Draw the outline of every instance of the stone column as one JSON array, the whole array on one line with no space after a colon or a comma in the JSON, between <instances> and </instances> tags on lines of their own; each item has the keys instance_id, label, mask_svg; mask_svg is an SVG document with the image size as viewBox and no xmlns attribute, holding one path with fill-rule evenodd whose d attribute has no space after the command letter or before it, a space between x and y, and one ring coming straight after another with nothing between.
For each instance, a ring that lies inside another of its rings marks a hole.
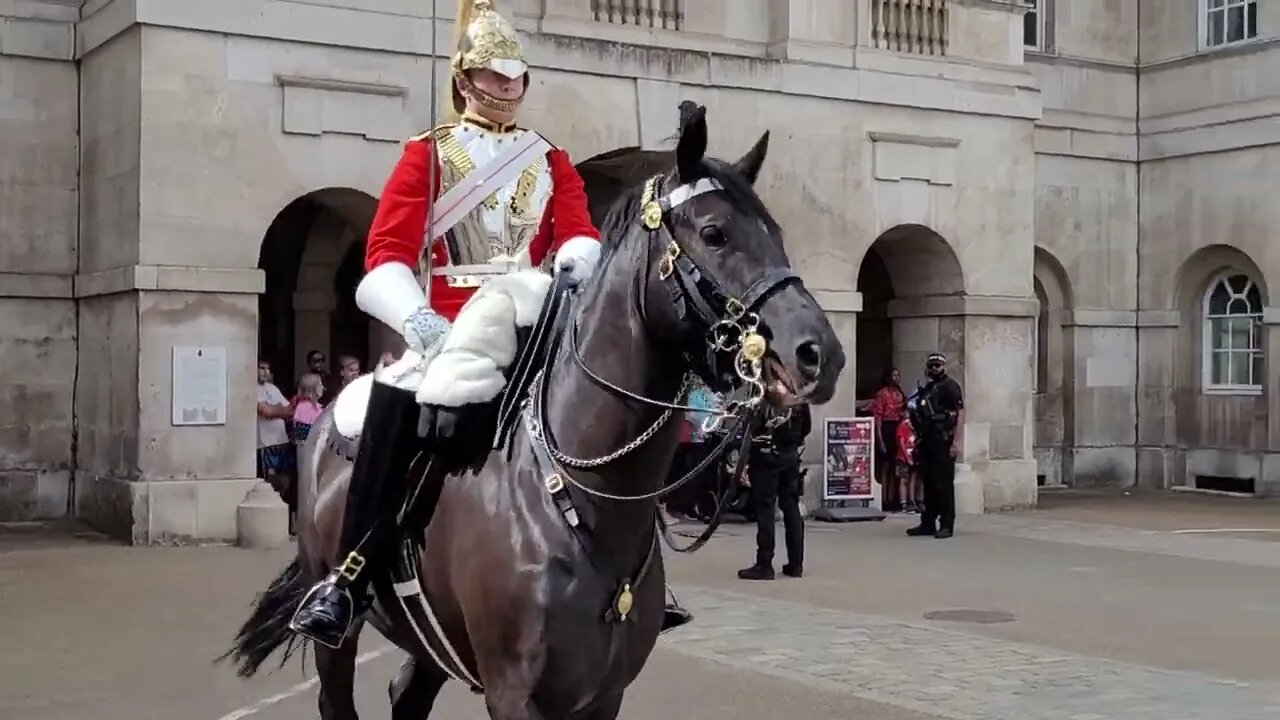
<instances>
[{"instance_id":1,"label":"stone column","mask_svg":"<svg viewBox=\"0 0 1280 720\"><path fill-rule=\"evenodd\" d=\"M1183 347L1183 337L1188 335L1181 326L1181 313L1175 310L1142 310L1137 313L1137 420L1136 485L1143 488L1165 489L1185 483L1185 454L1178 450L1176 436L1176 417L1177 389L1181 382L1182 371L1176 359L1190 352L1198 352L1198 347ZM1192 356L1183 361L1196 364Z\"/></svg>"},{"instance_id":2,"label":"stone column","mask_svg":"<svg viewBox=\"0 0 1280 720\"><path fill-rule=\"evenodd\" d=\"M372 371L382 353L389 352L397 359L407 350L407 345L400 333L383 324L371 318L369 328L369 338L368 355L371 365L365 370Z\"/></svg>"},{"instance_id":3,"label":"stone column","mask_svg":"<svg viewBox=\"0 0 1280 720\"><path fill-rule=\"evenodd\" d=\"M81 364L95 366L95 373L81 373L78 402L81 436L77 513L105 531L135 544L167 544L200 541L234 541L237 536L237 508L255 483L257 309L265 278L260 270L215 270L201 267L140 265L80 276L77 281L83 323L94 330L80 340ZM174 371L174 348L201 348L211 362ZM175 420L175 387L187 410Z\"/></svg>"},{"instance_id":4,"label":"stone column","mask_svg":"<svg viewBox=\"0 0 1280 720\"><path fill-rule=\"evenodd\" d=\"M930 352L940 351L948 356L949 373L961 383L965 398L964 441L956 472L956 501L959 514L1033 506L1037 496L1036 467L1032 452L1034 421L1032 397L1033 326L1039 305L1034 298L937 295L903 298L890 302L888 315L894 319L895 364L901 369L908 392L924 377L924 362Z\"/></svg>"},{"instance_id":5,"label":"stone column","mask_svg":"<svg viewBox=\"0 0 1280 720\"><path fill-rule=\"evenodd\" d=\"M1078 309L1068 314L1065 327L1073 351L1068 357L1075 382L1066 390L1072 393L1073 417L1067 420L1072 423L1069 434L1073 441L1064 451L1070 455L1071 484L1075 486L1101 485L1111 487L1132 485L1137 474L1136 457L1132 449L1137 441L1137 414L1136 393L1138 365L1136 315L1132 310Z\"/></svg>"},{"instance_id":6,"label":"stone column","mask_svg":"<svg viewBox=\"0 0 1280 720\"><path fill-rule=\"evenodd\" d=\"M544 32L573 36L577 35L589 36L595 25L590 0L544 0L542 13L541 28Z\"/></svg>"},{"instance_id":7,"label":"stone column","mask_svg":"<svg viewBox=\"0 0 1280 720\"><path fill-rule=\"evenodd\" d=\"M950 0L948 10L948 36L947 55L957 58L1009 65L1021 65L1024 59L1023 20L1027 7L1021 0Z\"/></svg>"},{"instance_id":8,"label":"stone column","mask_svg":"<svg viewBox=\"0 0 1280 720\"><path fill-rule=\"evenodd\" d=\"M309 371L306 365L306 355L312 350L321 350L331 362L331 330L332 314L337 304L332 291L296 292L293 297L294 321L294 372L296 378ZM281 388L288 395L291 389Z\"/></svg>"},{"instance_id":9,"label":"stone column","mask_svg":"<svg viewBox=\"0 0 1280 720\"><path fill-rule=\"evenodd\" d=\"M327 355L331 354L331 329L332 315L337 305L334 286L335 275L354 239L350 226L342 216L327 208L318 213L309 233L298 272L294 302L295 317L294 348L295 377L306 371L305 356L311 349L319 349ZM281 388L288 395L294 388Z\"/></svg>"},{"instance_id":10,"label":"stone column","mask_svg":"<svg viewBox=\"0 0 1280 720\"><path fill-rule=\"evenodd\" d=\"M853 417L855 412L857 337L857 313L862 310L862 293L844 290L815 290L811 293L826 313L834 331L842 344L846 358L845 368L840 377L833 398L825 405L811 407L812 430L805 443L805 451L802 461L809 471L804 498L805 507L810 512L822 504L822 476L824 464L823 447L824 419L830 417Z\"/></svg>"},{"instance_id":11,"label":"stone column","mask_svg":"<svg viewBox=\"0 0 1280 720\"><path fill-rule=\"evenodd\" d=\"M853 49L858 35L858 15L866 0L855 3L824 0L774 0L770 6L770 56L805 62L852 67L854 59Z\"/></svg>"},{"instance_id":12,"label":"stone column","mask_svg":"<svg viewBox=\"0 0 1280 720\"><path fill-rule=\"evenodd\" d=\"M1280 337L1280 306L1264 307L1263 320L1265 330L1263 340L1266 370L1263 382L1267 400L1267 424L1268 429L1266 450L1262 464L1263 472L1255 491L1258 496L1272 498L1280 497L1280 379Z\"/></svg>"}]
</instances>

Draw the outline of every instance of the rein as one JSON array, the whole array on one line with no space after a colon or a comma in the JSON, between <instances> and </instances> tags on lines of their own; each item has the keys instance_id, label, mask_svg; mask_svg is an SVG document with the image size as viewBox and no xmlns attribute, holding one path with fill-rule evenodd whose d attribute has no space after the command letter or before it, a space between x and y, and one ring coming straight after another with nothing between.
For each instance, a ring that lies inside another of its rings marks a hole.
<instances>
[{"instance_id":1,"label":"rein","mask_svg":"<svg viewBox=\"0 0 1280 720\"><path fill-rule=\"evenodd\" d=\"M706 543L718 527L733 484L739 483L746 467L751 436L749 430L766 393L761 374L768 341L760 334L758 308L775 291L798 278L788 267L767 270L741 297L733 296L689 258L665 224L669 212L699 195L724 189L711 177L678 186L660 198L661 175L647 180L641 200L641 221L654 245L665 230L668 241L658 265L659 280L672 281L668 286L680 320L693 316L704 329L706 369L716 378L727 377L734 388L749 387L747 398L729 403L702 427L706 432L718 429L727 417L736 420L717 447L683 477L657 490L637 495L618 495L591 488L576 480L567 469L588 470L613 463L642 447L669 422L674 411L704 411L682 403L693 384L687 374L671 403L652 399L620 387L591 370L582 355L578 335L580 316L566 328L573 360L592 382L616 395L663 410L663 414L633 440L612 452L596 458L578 458L560 451L547 423L548 386L545 368L533 381L529 393L535 409L525 413L527 431L535 442L540 443L559 469L559 477L588 495L615 501L641 501L658 499L678 490L725 456L735 439L740 447L731 483L720 496L716 511L705 532L688 547L678 548L659 513L657 522L665 541L676 552L693 552ZM720 367L727 355L731 358L731 374Z\"/></svg>"}]
</instances>

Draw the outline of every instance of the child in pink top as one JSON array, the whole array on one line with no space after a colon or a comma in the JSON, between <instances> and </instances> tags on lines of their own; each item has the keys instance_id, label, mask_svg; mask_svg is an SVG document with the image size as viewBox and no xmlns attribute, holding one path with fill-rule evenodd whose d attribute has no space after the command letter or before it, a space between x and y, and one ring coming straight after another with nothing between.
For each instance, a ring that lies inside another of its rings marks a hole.
<instances>
[{"instance_id":1,"label":"child in pink top","mask_svg":"<svg viewBox=\"0 0 1280 720\"><path fill-rule=\"evenodd\" d=\"M323 381L319 374L312 373L306 373L299 379L298 392L293 401L294 409L293 417L294 433L294 441L300 445L305 441L313 424L317 420L323 409L320 400L324 393Z\"/></svg>"}]
</instances>

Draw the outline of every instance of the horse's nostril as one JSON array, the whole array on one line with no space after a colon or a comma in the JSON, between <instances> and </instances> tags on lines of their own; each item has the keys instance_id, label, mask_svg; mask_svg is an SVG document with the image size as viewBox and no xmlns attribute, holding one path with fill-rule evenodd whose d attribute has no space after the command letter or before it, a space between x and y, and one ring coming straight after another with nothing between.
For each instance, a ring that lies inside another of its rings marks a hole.
<instances>
[{"instance_id":1,"label":"horse's nostril","mask_svg":"<svg viewBox=\"0 0 1280 720\"><path fill-rule=\"evenodd\" d=\"M816 380L821 374L823 360L821 347L817 342L807 341L800 344L796 350L797 371L808 381Z\"/></svg>"}]
</instances>

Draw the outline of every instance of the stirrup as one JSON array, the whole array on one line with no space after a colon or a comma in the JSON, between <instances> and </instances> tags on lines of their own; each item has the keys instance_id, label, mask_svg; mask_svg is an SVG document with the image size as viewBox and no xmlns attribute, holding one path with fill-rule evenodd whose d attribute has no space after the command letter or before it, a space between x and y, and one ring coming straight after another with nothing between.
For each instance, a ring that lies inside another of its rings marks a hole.
<instances>
[{"instance_id":1,"label":"stirrup","mask_svg":"<svg viewBox=\"0 0 1280 720\"><path fill-rule=\"evenodd\" d=\"M660 634L665 633L689 623L693 620L693 614L681 605L670 585L666 585L665 590L670 599L664 606L663 619Z\"/></svg>"},{"instance_id":2,"label":"stirrup","mask_svg":"<svg viewBox=\"0 0 1280 720\"><path fill-rule=\"evenodd\" d=\"M693 620L693 615L687 609L675 604L669 604L664 607L663 622L660 630L660 634L664 634L689 623Z\"/></svg>"},{"instance_id":3,"label":"stirrup","mask_svg":"<svg viewBox=\"0 0 1280 720\"><path fill-rule=\"evenodd\" d=\"M336 649L340 648L354 624L357 613L356 602L348 586L358 576L364 564L364 559L353 551L341 566L310 588L299 604L289 623L290 630L324 646Z\"/></svg>"}]
</instances>

